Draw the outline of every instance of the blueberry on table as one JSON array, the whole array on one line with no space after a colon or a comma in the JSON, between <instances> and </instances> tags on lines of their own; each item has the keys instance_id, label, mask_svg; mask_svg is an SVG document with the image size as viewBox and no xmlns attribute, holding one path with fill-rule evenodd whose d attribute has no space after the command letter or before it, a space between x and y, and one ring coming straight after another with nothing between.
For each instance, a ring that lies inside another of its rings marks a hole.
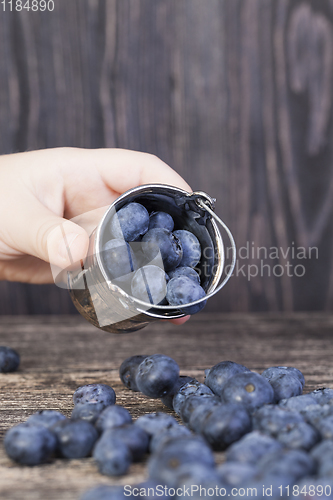
<instances>
[{"instance_id":1,"label":"blueberry on table","mask_svg":"<svg viewBox=\"0 0 333 500\"><path fill-rule=\"evenodd\" d=\"M333 440L322 440L319 444L315 445L310 452L310 456L315 460L317 467L317 475L320 477L329 477L332 475L333 465Z\"/></svg>"},{"instance_id":2,"label":"blueberry on table","mask_svg":"<svg viewBox=\"0 0 333 500\"><path fill-rule=\"evenodd\" d=\"M191 487L195 486L194 487L193 495L196 499L195 493L199 494L200 490L196 492L196 488L200 485L202 492L210 488L216 491L216 487L220 488L224 486L221 482L219 477L215 468L199 463L186 463L181 466L177 472L176 481L176 486L184 491L191 491Z\"/></svg>"},{"instance_id":3,"label":"blueberry on table","mask_svg":"<svg viewBox=\"0 0 333 500\"><path fill-rule=\"evenodd\" d=\"M57 437L57 448L61 455L66 458L83 458L89 456L98 437L98 432L92 424L83 420L79 420L75 421L61 421L56 424L50 429Z\"/></svg>"},{"instance_id":4,"label":"blueberry on table","mask_svg":"<svg viewBox=\"0 0 333 500\"><path fill-rule=\"evenodd\" d=\"M201 299L206 296L204 289L197 283L190 278L183 275L170 279L167 285L167 292L166 297L170 305L175 306L181 310L185 314L193 315L202 310L205 306L207 301L203 301L192 306L182 307L182 305Z\"/></svg>"},{"instance_id":5,"label":"blueberry on table","mask_svg":"<svg viewBox=\"0 0 333 500\"><path fill-rule=\"evenodd\" d=\"M191 413L188 424L188 427L193 431L198 434L202 433L203 426L205 425L205 421L211 413L214 407L222 404L220 400L218 401L216 397L205 398L205 404L196 406ZM185 400L185 406L187 401L191 396Z\"/></svg>"},{"instance_id":6,"label":"blueberry on table","mask_svg":"<svg viewBox=\"0 0 333 500\"><path fill-rule=\"evenodd\" d=\"M261 375L269 380L269 381L279 375L284 374L292 375L297 378L298 378L302 385L302 389L304 387L305 383L304 377L301 371L296 368L292 367L285 367L280 366L276 367L270 367L263 371Z\"/></svg>"},{"instance_id":7,"label":"blueberry on table","mask_svg":"<svg viewBox=\"0 0 333 500\"><path fill-rule=\"evenodd\" d=\"M179 265L184 267L188 266L193 268L198 264L201 258L201 248L200 243L198 239L194 234L189 231L185 230L177 230L172 233L179 239L183 250L183 255Z\"/></svg>"},{"instance_id":8,"label":"blueberry on table","mask_svg":"<svg viewBox=\"0 0 333 500\"><path fill-rule=\"evenodd\" d=\"M255 477L255 475L259 472L256 466L250 463L233 462L224 462L218 467L216 471L218 475L222 482L227 484L231 486L243 486L245 482L246 482Z\"/></svg>"},{"instance_id":9,"label":"blueberry on table","mask_svg":"<svg viewBox=\"0 0 333 500\"><path fill-rule=\"evenodd\" d=\"M103 410L106 408L104 403L83 403L81 404L77 404L75 405L71 415L71 420L84 420L92 424L94 424Z\"/></svg>"},{"instance_id":10,"label":"blueberry on table","mask_svg":"<svg viewBox=\"0 0 333 500\"><path fill-rule=\"evenodd\" d=\"M221 396L223 387L227 381L233 376L239 373L250 372L250 370L244 366L240 364L230 361L223 361L210 368L212 369L205 370L205 383L216 395Z\"/></svg>"},{"instance_id":11,"label":"blueberry on table","mask_svg":"<svg viewBox=\"0 0 333 500\"><path fill-rule=\"evenodd\" d=\"M226 453L226 458L228 462L237 462L249 464L255 464L265 455L282 450L282 444L272 437L256 430L255 430L242 437L239 441L232 444L228 449Z\"/></svg>"},{"instance_id":12,"label":"blueberry on table","mask_svg":"<svg viewBox=\"0 0 333 500\"><path fill-rule=\"evenodd\" d=\"M6 453L11 459L20 464L34 466L46 462L56 450L57 440L54 434L45 427L25 424L20 424L13 427L6 432L4 440L4 445Z\"/></svg>"},{"instance_id":13,"label":"blueberry on table","mask_svg":"<svg viewBox=\"0 0 333 500\"><path fill-rule=\"evenodd\" d=\"M290 398L301 395L303 388L300 380L291 374L283 373L276 376L277 377L272 377L269 381L274 391L274 402L278 402L282 399Z\"/></svg>"},{"instance_id":14,"label":"blueberry on table","mask_svg":"<svg viewBox=\"0 0 333 500\"><path fill-rule=\"evenodd\" d=\"M95 423L96 429L100 432L104 432L105 430L121 426L132 422L132 417L128 410L121 406L117 405L113 405L105 408L99 415Z\"/></svg>"},{"instance_id":15,"label":"blueberry on table","mask_svg":"<svg viewBox=\"0 0 333 500\"><path fill-rule=\"evenodd\" d=\"M314 473L316 468L314 459L306 452L299 450L289 450L283 449L273 453L269 454L262 457L257 464L259 469L267 474L278 476L287 476L292 477L294 481L300 479L300 478Z\"/></svg>"},{"instance_id":16,"label":"blueberry on table","mask_svg":"<svg viewBox=\"0 0 333 500\"><path fill-rule=\"evenodd\" d=\"M114 476L124 475L128 470L132 462L132 455L127 445L120 439L115 438L114 435L109 435L109 431L106 431L101 437L96 444L93 451L93 457L97 464L100 473L105 475Z\"/></svg>"},{"instance_id":17,"label":"blueberry on table","mask_svg":"<svg viewBox=\"0 0 333 500\"><path fill-rule=\"evenodd\" d=\"M190 267L177 267L176 269L169 271L168 275L170 279L180 276L185 276L191 279L195 282L199 284L200 284L200 277L198 273L192 268Z\"/></svg>"},{"instance_id":18,"label":"blueberry on table","mask_svg":"<svg viewBox=\"0 0 333 500\"><path fill-rule=\"evenodd\" d=\"M133 391L139 392L135 379L138 367L143 360L148 356L146 355L135 355L137 356L132 356L124 360L119 369L120 378L123 384L129 389Z\"/></svg>"},{"instance_id":19,"label":"blueberry on table","mask_svg":"<svg viewBox=\"0 0 333 500\"><path fill-rule=\"evenodd\" d=\"M17 370L19 366L20 362L20 356L17 351L9 347L5 346L0 346L0 372L3 373L13 372Z\"/></svg>"},{"instance_id":20,"label":"blueberry on table","mask_svg":"<svg viewBox=\"0 0 333 500\"><path fill-rule=\"evenodd\" d=\"M197 380L191 377L187 376L179 376L178 380L174 386L171 392L170 392L165 396L161 398L162 403L166 406L172 410L174 409L173 406L173 398L174 396L186 383L191 382L197 382Z\"/></svg>"},{"instance_id":21,"label":"blueberry on table","mask_svg":"<svg viewBox=\"0 0 333 500\"><path fill-rule=\"evenodd\" d=\"M144 454L148 451L149 437L148 433L144 429L139 426L129 423L119 427L111 428L105 430L102 436L107 435L107 439L111 439L113 438L119 440L127 446L131 453L133 461L137 461L141 459Z\"/></svg>"},{"instance_id":22,"label":"blueberry on table","mask_svg":"<svg viewBox=\"0 0 333 500\"><path fill-rule=\"evenodd\" d=\"M281 429L287 425L292 424L298 422L302 422L305 420L300 413L293 411L288 410L275 405L265 405L254 412L252 416L253 428L255 429L271 435L276 436Z\"/></svg>"},{"instance_id":23,"label":"blueberry on table","mask_svg":"<svg viewBox=\"0 0 333 500\"><path fill-rule=\"evenodd\" d=\"M170 429L174 427L179 427L177 420L171 415L166 413L161 412L151 413L140 416L133 424L143 429L148 435L153 436L160 433Z\"/></svg>"},{"instance_id":24,"label":"blueberry on table","mask_svg":"<svg viewBox=\"0 0 333 500\"><path fill-rule=\"evenodd\" d=\"M67 420L67 417L60 412L55 410L41 410L30 416L27 420L26 423L30 425L42 426L47 428L51 428L56 423L63 420Z\"/></svg>"},{"instance_id":25,"label":"blueberry on table","mask_svg":"<svg viewBox=\"0 0 333 500\"><path fill-rule=\"evenodd\" d=\"M134 275L131 284L131 292L133 296L143 301L153 304L160 304L166 296L167 284L168 277L164 271L164 270L157 266L153 265L147 265L137 270Z\"/></svg>"},{"instance_id":26,"label":"blueberry on table","mask_svg":"<svg viewBox=\"0 0 333 500\"><path fill-rule=\"evenodd\" d=\"M290 410L299 411L299 412L305 410L310 406L320 406L315 397L311 394L307 394L286 398L279 400L279 407L285 408Z\"/></svg>"},{"instance_id":27,"label":"blueberry on table","mask_svg":"<svg viewBox=\"0 0 333 500\"><path fill-rule=\"evenodd\" d=\"M320 436L318 431L311 425L305 422L297 422L299 423L289 424L280 430L277 436L278 441L282 443L286 448L297 449L302 449L308 451L320 440Z\"/></svg>"},{"instance_id":28,"label":"blueberry on table","mask_svg":"<svg viewBox=\"0 0 333 500\"><path fill-rule=\"evenodd\" d=\"M174 395L173 402L173 408L175 412L179 415L181 415L183 405L184 405L186 398L192 395L198 395L200 396L206 394L213 396L215 395L213 393L206 385L202 384L196 380L189 382L182 386L178 392Z\"/></svg>"},{"instance_id":29,"label":"blueberry on table","mask_svg":"<svg viewBox=\"0 0 333 500\"><path fill-rule=\"evenodd\" d=\"M169 428L161 429L161 431L154 434L151 438L149 445L149 449L150 453L154 453L171 441L176 440L180 437L187 436L191 436L191 433L189 429L183 425L173 425Z\"/></svg>"},{"instance_id":30,"label":"blueberry on table","mask_svg":"<svg viewBox=\"0 0 333 500\"><path fill-rule=\"evenodd\" d=\"M152 398L160 398L168 394L173 388L179 377L179 365L171 358L161 354L155 354L150 356L149 356L142 361L138 368L136 376L136 385L143 394Z\"/></svg>"},{"instance_id":31,"label":"blueberry on table","mask_svg":"<svg viewBox=\"0 0 333 500\"><path fill-rule=\"evenodd\" d=\"M223 450L231 444L239 439L251 430L251 419L248 412L243 405L231 403L226 403L212 408L208 415L204 420L202 427L202 434L204 437L214 450Z\"/></svg>"},{"instance_id":32,"label":"blueberry on table","mask_svg":"<svg viewBox=\"0 0 333 500\"><path fill-rule=\"evenodd\" d=\"M159 211L155 212L150 213L149 225L148 229L161 228L167 229L168 231L172 232L174 228L174 223L173 219L171 215L165 212Z\"/></svg>"},{"instance_id":33,"label":"blueberry on table","mask_svg":"<svg viewBox=\"0 0 333 500\"><path fill-rule=\"evenodd\" d=\"M274 391L267 379L253 372L245 372L234 375L226 382L223 388L221 397L224 402L242 403L247 409L252 410L268 403L272 403L274 399Z\"/></svg>"},{"instance_id":34,"label":"blueberry on table","mask_svg":"<svg viewBox=\"0 0 333 500\"><path fill-rule=\"evenodd\" d=\"M128 242L137 240L140 236L145 234L148 230L149 222L149 214L144 206L136 202L132 202L122 207L113 217L110 224L110 229L111 233L115 238L122 239Z\"/></svg>"},{"instance_id":35,"label":"blueberry on table","mask_svg":"<svg viewBox=\"0 0 333 500\"><path fill-rule=\"evenodd\" d=\"M116 398L115 392L112 387L105 384L88 384L80 387L74 392L73 397L74 404L91 403L102 403L106 406L115 404Z\"/></svg>"},{"instance_id":36,"label":"blueberry on table","mask_svg":"<svg viewBox=\"0 0 333 500\"><path fill-rule=\"evenodd\" d=\"M154 229L150 229L143 237L141 241L143 251L146 257L150 262L160 254L162 259L165 270L167 272L177 267L182 259L183 251L180 243L177 237L172 233L166 229L160 228L156 228Z\"/></svg>"},{"instance_id":37,"label":"blueberry on table","mask_svg":"<svg viewBox=\"0 0 333 500\"><path fill-rule=\"evenodd\" d=\"M322 405L333 402L333 389L329 388L322 387L311 392L310 395L315 398L318 403Z\"/></svg>"},{"instance_id":38,"label":"blueberry on table","mask_svg":"<svg viewBox=\"0 0 333 500\"><path fill-rule=\"evenodd\" d=\"M215 465L214 456L210 448L201 437L184 436L172 441L168 443L151 456L148 462L149 477L159 482L159 484L166 484L171 487L175 486L177 482L177 473L180 469L182 465L189 464L201 464L213 468Z\"/></svg>"},{"instance_id":39,"label":"blueberry on table","mask_svg":"<svg viewBox=\"0 0 333 500\"><path fill-rule=\"evenodd\" d=\"M182 421L186 424L188 424L191 416L194 410L200 406L215 406L222 403L219 397L208 394L204 395L193 395L186 398L182 407L180 414Z\"/></svg>"},{"instance_id":40,"label":"blueberry on table","mask_svg":"<svg viewBox=\"0 0 333 500\"><path fill-rule=\"evenodd\" d=\"M119 239L113 239L105 243L102 249L102 257L106 267L107 272L111 280L117 279L121 283L127 281L129 273L134 272L138 267L135 255L129 244L123 240Z\"/></svg>"}]
</instances>

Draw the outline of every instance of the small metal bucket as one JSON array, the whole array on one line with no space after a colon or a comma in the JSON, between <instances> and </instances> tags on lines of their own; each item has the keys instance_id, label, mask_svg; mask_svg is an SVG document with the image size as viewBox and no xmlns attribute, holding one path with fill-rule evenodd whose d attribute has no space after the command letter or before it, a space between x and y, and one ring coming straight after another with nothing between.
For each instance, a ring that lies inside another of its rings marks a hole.
<instances>
[{"instance_id":1,"label":"small metal bucket","mask_svg":"<svg viewBox=\"0 0 333 500\"><path fill-rule=\"evenodd\" d=\"M135 298L111 281L105 268L102 256L102 247L110 237L109 228L110 222L115 213L126 204L135 201L145 206L149 212L154 211L165 211L173 217L176 229L186 229L195 234L201 244L202 256L197 268L201 278L201 285L207 294L204 298L191 303L191 305L202 302L216 293L223 287L232 274L236 258L236 252L234 240L230 231L214 212L214 204L215 200L203 192L190 193L175 187L158 184L151 184L134 188L121 195L108 209L96 229L91 233L88 255L84 263L81 263L81 269L68 272L68 287L72 301L82 316L95 326L108 332L117 333L125 333L139 330L155 320L180 318L186 315L174 306L166 305L153 305L142 301ZM227 233L231 243L232 253L232 261L228 272L222 282L218 285L222 277L225 260L225 255L222 237L214 218L220 223Z\"/></svg>"}]
</instances>

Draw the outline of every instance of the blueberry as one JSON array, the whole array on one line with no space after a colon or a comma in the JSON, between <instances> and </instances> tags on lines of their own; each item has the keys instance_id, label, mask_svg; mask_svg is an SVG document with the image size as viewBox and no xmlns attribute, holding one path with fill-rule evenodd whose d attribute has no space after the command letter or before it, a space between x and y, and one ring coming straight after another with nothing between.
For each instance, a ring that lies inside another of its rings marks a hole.
<instances>
[{"instance_id":1,"label":"blueberry","mask_svg":"<svg viewBox=\"0 0 333 500\"><path fill-rule=\"evenodd\" d=\"M17 370L19 366L20 362L20 356L18 352L11 348L6 346L0 346L0 372L2 373L13 372Z\"/></svg>"},{"instance_id":2,"label":"blueberry","mask_svg":"<svg viewBox=\"0 0 333 500\"><path fill-rule=\"evenodd\" d=\"M133 493L133 497L136 498L139 496L141 498L146 498L150 500L167 500L175 497L168 495L168 491L163 488L162 490L163 485L161 485L157 482L151 479L147 479L147 480L135 485L131 487L131 490L126 490L126 497L130 491ZM127 488L127 486L124 487Z\"/></svg>"},{"instance_id":3,"label":"blueberry","mask_svg":"<svg viewBox=\"0 0 333 500\"><path fill-rule=\"evenodd\" d=\"M241 403L247 407L250 411L267 403L271 403L274 398L274 391L267 379L253 372L245 372L234 375L226 382L222 390L222 396L223 401L228 402Z\"/></svg>"},{"instance_id":4,"label":"blueberry","mask_svg":"<svg viewBox=\"0 0 333 500\"><path fill-rule=\"evenodd\" d=\"M126 241L134 241L139 237L148 231L149 221L149 214L144 206L136 202L132 202L122 207L113 217L110 224L110 229L112 234L115 238L122 239Z\"/></svg>"},{"instance_id":5,"label":"blueberry","mask_svg":"<svg viewBox=\"0 0 333 500\"><path fill-rule=\"evenodd\" d=\"M278 406L269 405L265 405L254 412L252 416L253 428L274 436L284 427L289 424L291 424L299 422L303 422L304 420L300 413L281 408Z\"/></svg>"},{"instance_id":6,"label":"blueberry","mask_svg":"<svg viewBox=\"0 0 333 500\"><path fill-rule=\"evenodd\" d=\"M315 398L310 394L304 394L306 395L302 395L281 399L279 402L279 406L283 408L286 408L290 410L300 411L305 409L309 406L316 405L318 404Z\"/></svg>"},{"instance_id":7,"label":"blueberry","mask_svg":"<svg viewBox=\"0 0 333 500\"><path fill-rule=\"evenodd\" d=\"M105 384L88 384L80 387L74 392L73 397L74 404L91 403L102 403L106 406L115 404L116 398L115 392L112 387Z\"/></svg>"},{"instance_id":8,"label":"blueberry","mask_svg":"<svg viewBox=\"0 0 333 500\"><path fill-rule=\"evenodd\" d=\"M165 270L167 272L177 267L181 260L183 253L181 245L177 237L172 233L166 229L160 228L156 228L148 231L142 239L142 248L146 257L150 262L160 254L162 259Z\"/></svg>"},{"instance_id":9,"label":"blueberry","mask_svg":"<svg viewBox=\"0 0 333 500\"><path fill-rule=\"evenodd\" d=\"M99 432L103 432L108 429L118 427L132 422L132 418L128 410L121 406L116 405L112 405L107 407L102 411L98 417L97 421L95 422L95 426Z\"/></svg>"},{"instance_id":10,"label":"blueberry","mask_svg":"<svg viewBox=\"0 0 333 500\"><path fill-rule=\"evenodd\" d=\"M261 375L269 380L269 381L279 375L284 374L290 374L296 377L301 382L302 386L302 388L304 387L305 383L304 377L301 371L296 368L292 367L284 367L278 366L280 367L270 367L263 371Z\"/></svg>"},{"instance_id":11,"label":"blueberry","mask_svg":"<svg viewBox=\"0 0 333 500\"><path fill-rule=\"evenodd\" d=\"M240 440L229 447L226 453L227 461L255 464L265 455L281 450L282 446L280 442L273 438L260 432L255 430L244 436Z\"/></svg>"},{"instance_id":12,"label":"blueberry","mask_svg":"<svg viewBox=\"0 0 333 500\"><path fill-rule=\"evenodd\" d=\"M172 410L173 410L173 398L174 396L186 383L191 382L198 382L194 378L187 376L179 376L179 377L171 392L170 392L165 396L161 398L162 403L166 406Z\"/></svg>"},{"instance_id":13,"label":"blueberry","mask_svg":"<svg viewBox=\"0 0 333 500\"><path fill-rule=\"evenodd\" d=\"M190 436L191 434L190 430L186 427L182 425L173 425L169 428L163 429L159 432L155 433L151 438L149 445L149 450L152 454L157 451L168 443L172 440L176 440L180 437L186 436Z\"/></svg>"},{"instance_id":14,"label":"blueberry","mask_svg":"<svg viewBox=\"0 0 333 500\"><path fill-rule=\"evenodd\" d=\"M54 410L41 410L32 415L27 419L26 423L30 425L42 426L48 428L52 427L56 422L63 420L67 420L66 416L59 412Z\"/></svg>"},{"instance_id":15,"label":"blueberry","mask_svg":"<svg viewBox=\"0 0 333 500\"><path fill-rule=\"evenodd\" d=\"M184 423L187 424L189 423L191 415L196 408L200 406L205 406L209 405L209 407L215 406L222 403L219 398L215 396L208 394L205 395L193 395L186 398L182 407L180 415Z\"/></svg>"},{"instance_id":16,"label":"blueberry","mask_svg":"<svg viewBox=\"0 0 333 500\"><path fill-rule=\"evenodd\" d=\"M148 229L160 228L164 228L171 232L173 231L174 227L174 223L173 219L171 215L165 212L157 211L159 212L153 212L150 214L149 225Z\"/></svg>"},{"instance_id":17,"label":"blueberry","mask_svg":"<svg viewBox=\"0 0 333 500\"><path fill-rule=\"evenodd\" d=\"M81 458L89 456L98 437L98 433L94 426L88 422L83 420L79 420L75 421L61 421L55 424L50 430L56 435L58 443L58 450L63 457L68 458Z\"/></svg>"},{"instance_id":18,"label":"blueberry","mask_svg":"<svg viewBox=\"0 0 333 500\"><path fill-rule=\"evenodd\" d=\"M93 456L97 464L100 473L104 475L115 476L126 474L132 462L132 455L130 450L126 444L121 440L108 433L111 431L106 431L97 442L93 450Z\"/></svg>"},{"instance_id":19,"label":"blueberry","mask_svg":"<svg viewBox=\"0 0 333 500\"><path fill-rule=\"evenodd\" d=\"M149 476L161 484L167 484L171 486L175 486L177 479L177 473L182 465L187 464L202 464L212 468L215 465L213 453L202 438L198 437L184 437L177 440L172 440L151 456L148 462L148 466Z\"/></svg>"},{"instance_id":20,"label":"blueberry","mask_svg":"<svg viewBox=\"0 0 333 500\"><path fill-rule=\"evenodd\" d=\"M205 419L210 415L213 408L218 405L221 405L221 401L220 401L215 397L205 397L205 405L199 405L195 408L193 410L190 416L188 424L189 428L198 434L201 434L203 427L205 423ZM191 396L185 400L185 406L187 401Z\"/></svg>"},{"instance_id":21,"label":"blueberry","mask_svg":"<svg viewBox=\"0 0 333 500\"><path fill-rule=\"evenodd\" d=\"M283 399L294 397L301 395L303 388L300 380L291 374L286 373L282 373L270 379L269 382L273 388L274 392L274 401L278 402Z\"/></svg>"},{"instance_id":22,"label":"blueberry","mask_svg":"<svg viewBox=\"0 0 333 500\"><path fill-rule=\"evenodd\" d=\"M329 405L322 405L316 404L307 406L303 409L300 412L306 422L316 427L320 424L321 419L333 414L333 407Z\"/></svg>"},{"instance_id":23,"label":"blueberry","mask_svg":"<svg viewBox=\"0 0 333 500\"><path fill-rule=\"evenodd\" d=\"M184 491L191 491L191 487L195 496L197 486L200 485L202 492L212 487L216 492L216 487L221 487L223 486L217 473L215 468L199 463L186 463L181 466L178 470L175 478L177 489L180 488Z\"/></svg>"},{"instance_id":24,"label":"blueberry","mask_svg":"<svg viewBox=\"0 0 333 500\"><path fill-rule=\"evenodd\" d=\"M271 475L290 476L295 480L307 475L315 473L315 461L310 455L303 451L299 450L286 450L282 449L264 456L260 459L257 465L260 470Z\"/></svg>"},{"instance_id":25,"label":"blueberry","mask_svg":"<svg viewBox=\"0 0 333 500\"><path fill-rule=\"evenodd\" d=\"M135 255L129 244L123 240L119 239L113 239L106 242L102 249L102 257L108 274L112 280L117 279L119 283L126 282L128 279L128 274L135 271L138 267Z\"/></svg>"},{"instance_id":26,"label":"blueberry","mask_svg":"<svg viewBox=\"0 0 333 500\"><path fill-rule=\"evenodd\" d=\"M111 428L104 430L103 437L106 433L109 439L113 438L119 440L125 444L131 452L133 461L139 461L148 450L149 438L149 434L142 428L140 426L129 423L119 427Z\"/></svg>"},{"instance_id":27,"label":"blueberry","mask_svg":"<svg viewBox=\"0 0 333 500\"><path fill-rule=\"evenodd\" d=\"M247 372L251 371L243 365L230 361L223 361L210 368L212 369L205 370L205 383L216 395L221 396L223 387L227 381L233 376L239 373Z\"/></svg>"},{"instance_id":28,"label":"blueberry","mask_svg":"<svg viewBox=\"0 0 333 500\"><path fill-rule=\"evenodd\" d=\"M125 500L129 498L133 500L133 496L129 492L125 491L124 486L99 485L92 488L87 491L81 496L80 500Z\"/></svg>"},{"instance_id":29,"label":"blueberry","mask_svg":"<svg viewBox=\"0 0 333 500\"><path fill-rule=\"evenodd\" d=\"M90 423L94 424L103 410L106 408L104 403L83 403L75 405L71 415L71 420L75 421L76 420L84 420Z\"/></svg>"},{"instance_id":30,"label":"blueberry","mask_svg":"<svg viewBox=\"0 0 333 500\"><path fill-rule=\"evenodd\" d=\"M24 465L37 465L47 461L55 451L57 443L56 438L52 432L45 427L40 425L36 426L34 425L20 424L13 427L6 432L4 440L4 445L7 455L14 461Z\"/></svg>"},{"instance_id":31,"label":"blueberry","mask_svg":"<svg viewBox=\"0 0 333 500\"><path fill-rule=\"evenodd\" d=\"M333 414L332 413L331 415L324 417L320 420L316 426L316 427L320 433L321 437L324 439L333 439Z\"/></svg>"},{"instance_id":32,"label":"blueberry","mask_svg":"<svg viewBox=\"0 0 333 500\"><path fill-rule=\"evenodd\" d=\"M191 279L195 282L199 284L200 284L200 277L198 273L192 268L190 267L177 267L176 269L169 271L168 275L170 279L180 276L185 276Z\"/></svg>"},{"instance_id":33,"label":"blueberry","mask_svg":"<svg viewBox=\"0 0 333 500\"><path fill-rule=\"evenodd\" d=\"M251 430L251 420L249 415L244 406L243 405L228 403L222 405L218 405L212 409L204 421L202 427L202 435L215 450L223 450L232 443L240 439L245 434Z\"/></svg>"},{"instance_id":34,"label":"blueberry","mask_svg":"<svg viewBox=\"0 0 333 500\"><path fill-rule=\"evenodd\" d=\"M278 441L282 443L286 448L297 449L302 449L306 451L310 450L319 440L320 438L318 431L312 426L305 422L299 422L297 423L289 424L282 428L277 435Z\"/></svg>"},{"instance_id":35,"label":"blueberry","mask_svg":"<svg viewBox=\"0 0 333 500\"><path fill-rule=\"evenodd\" d=\"M132 356L124 360L119 369L120 378L124 385L128 388L133 391L139 392L135 379L138 367L143 360L148 356L146 355L135 355L137 356Z\"/></svg>"},{"instance_id":36,"label":"blueberry","mask_svg":"<svg viewBox=\"0 0 333 500\"><path fill-rule=\"evenodd\" d=\"M156 354L149 356L142 361L138 368L136 376L136 385L143 394L152 398L160 398L171 392L179 376L179 365L171 358L161 354Z\"/></svg>"},{"instance_id":37,"label":"blueberry","mask_svg":"<svg viewBox=\"0 0 333 500\"><path fill-rule=\"evenodd\" d=\"M318 476L332 476L333 468L333 440L323 440L318 444L310 451L310 455L315 461L317 465Z\"/></svg>"},{"instance_id":38,"label":"blueberry","mask_svg":"<svg viewBox=\"0 0 333 500\"><path fill-rule=\"evenodd\" d=\"M175 426L179 426L178 422L172 415L160 412L153 413L142 415L133 423L141 428L151 436L153 436L162 432L170 429Z\"/></svg>"},{"instance_id":39,"label":"blueberry","mask_svg":"<svg viewBox=\"0 0 333 500\"><path fill-rule=\"evenodd\" d=\"M178 276L170 280L167 285L167 292L166 297L170 305L177 306L183 313L192 315L197 313L205 307L207 301L204 301L198 304L192 306L184 307L180 307L184 304L190 303L205 297L206 293L202 287L191 279L185 276Z\"/></svg>"},{"instance_id":40,"label":"blueberry","mask_svg":"<svg viewBox=\"0 0 333 500\"><path fill-rule=\"evenodd\" d=\"M199 263L201 256L201 248L200 243L197 237L192 233L186 230L178 230L173 233L179 240L183 249L183 255L179 265L183 267L195 267Z\"/></svg>"},{"instance_id":41,"label":"blueberry","mask_svg":"<svg viewBox=\"0 0 333 500\"><path fill-rule=\"evenodd\" d=\"M131 284L131 292L133 296L143 301L153 304L160 304L166 296L167 284L168 277L164 271L164 270L157 266L153 265L147 265L137 270L134 275Z\"/></svg>"},{"instance_id":42,"label":"blueberry","mask_svg":"<svg viewBox=\"0 0 333 500\"><path fill-rule=\"evenodd\" d=\"M321 388L320 388L313 391L308 395L310 395L315 398L318 403L322 405L328 403L333 402L333 389L329 388L323 388L325 387Z\"/></svg>"},{"instance_id":43,"label":"blueberry","mask_svg":"<svg viewBox=\"0 0 333 500\"><path fill-rule=\"evenodd\" d=\"M235 487L237 486L242 487L244 483L248 481L253 478L258 472L257 467L251 463L243 462L233 462L229 461L221 464L217 469L217 473L222 482Z\"/></svg>"},{"instance_id":44,"label":"blueberry","mask_svg":"<svg viewBox=\"0 0 333 500\"><path fill-rule=\"evenodd\" d=\"M179 415L181 414L182 408L185 402L186 398L192 395L201 395L208 394L212 396L214 395L212 391L205 385L198 382L197 380L193 382L189 382L182 386L180 390L174 395L173 402L173 408L175 412Z\"/></svg>"}]
</instances>

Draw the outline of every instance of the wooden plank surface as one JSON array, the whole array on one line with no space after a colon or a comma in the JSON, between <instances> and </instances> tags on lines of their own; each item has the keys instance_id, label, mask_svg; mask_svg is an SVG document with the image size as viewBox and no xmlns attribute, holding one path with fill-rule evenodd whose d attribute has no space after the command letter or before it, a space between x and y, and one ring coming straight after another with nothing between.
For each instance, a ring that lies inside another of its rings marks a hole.
<instances>
[{"instance_id":1,"label":"wooden plank surface","mask_svg":"<svg viewBox=\"0 0 333 500\"><path fill-rule=\"evenodd\" d=\"M8 0L6 12L0 7L0 154L62 146L91 148L116 147L145 151L159 156L183 176L195 190L202 190L217 198L217 211L231 228L239 248L249 246L250 251L243 250L237 277L231 281L222 303L218 297L211 298L206 311L333 310L333 235L332 216L333 194L332 100L333 78L333 4L332 0L55 0L54 12L10 11ZM67 293L52 286L35 287L1 282L0 287L0 314L24 314L73 313L73 308ZM257 247L279 248L273 258L257 257ZM299 246L306 248L306 258L292 257L292 250ZM247 275L261 269L261 262L270 266L249 279ZM307 252L308 247L318 248L311 258Z\"/></svg>"},{"instance_id":2,"label":"wooden plank surface","mask_svg":"<svg viewBox=\"0 0 333 500\"><path fill-rule=\"evenodd\" d=\"M299 313L285 316L269 314L257 315L213 314L201 313L182 326L176 327L166 322L158 322L136 333L117 335L99 331L80 318L70 316L0 317L0 345L10 345L21 353L21 365L18 372L11 374L0 374L0 425L1 435L11 426L20 422L39 409L57 409L69 416L73 408L72 394L79 385L97 382L106 383L114 387L117 395L117 402L129 409L134 418L147 412L168 411L158 400L152 400L123 388L118 376L118 369L122 361L129 355L163 353L173 357L179 364L182 374L189 374L203 381L204 375L203 370L223 360L232 360L246 365L251 369L259 372L271 365L290 365L301 369L306 379L305 392L324 385L333 388L333 366L331 360L333 336L333 315ZM133 484L146 477L145 462L132 465L128 475L118 479L111 479L99 474L92 458L77 460L56 460L51 463L32 468L16 465L7 458L1 445L0 454L0 500L78 500L82 492L96 484ZM216 453L217 462L223 461L223 453Z\"/></svg>"}]
</instances>

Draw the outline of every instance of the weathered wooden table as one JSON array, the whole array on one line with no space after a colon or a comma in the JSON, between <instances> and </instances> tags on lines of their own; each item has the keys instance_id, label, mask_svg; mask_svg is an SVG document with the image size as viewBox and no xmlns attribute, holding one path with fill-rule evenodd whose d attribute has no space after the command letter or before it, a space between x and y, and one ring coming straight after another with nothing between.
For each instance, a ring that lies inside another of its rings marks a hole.
<instances>
[{"instance_id":1,"label":"weathered wooden table","mask_svg":"<svg viewBox=\"0 0 333 500\"><path fill-rule=\"evenodd\" d=\"M0 423L2 436L8 427L25 420L29 415L40 409L57 409L69 416L73 408L72 395L77 387L84 384L99 382L112 385L117 393L117 402L130 410L134 418L147 412L168 411L158 400L152 400L123 388L118 376L119 365L128 355L162 353L173 357L180 365L181 373L194 376L203 381L203 370L223 360L231 360L247 365L251 370L260 371L271 365L292 365L302 370L306 379L305 392L324 385L333 388L333 366L332 359L333 335L333 315L316 314L270 315L225 315L201 313L182 326L176 327L166 322L154 324L138 332L125 335L108 334L93 327L78 316L39 317L0 317L0 345L9 345L21 353L21 365L18 372L11 374L0 374L1 419ZM115 480L99 474L92 458L77 460L56 460L51 463L32 468L16 465L7 458L1 445L0 456L0 500L78 500L82 492L95 484L132 484L146 478L145 462L132 465L129 475ZM216 453L217 462L223 461L223 453Z\"/></svg>"}]
</instances>

